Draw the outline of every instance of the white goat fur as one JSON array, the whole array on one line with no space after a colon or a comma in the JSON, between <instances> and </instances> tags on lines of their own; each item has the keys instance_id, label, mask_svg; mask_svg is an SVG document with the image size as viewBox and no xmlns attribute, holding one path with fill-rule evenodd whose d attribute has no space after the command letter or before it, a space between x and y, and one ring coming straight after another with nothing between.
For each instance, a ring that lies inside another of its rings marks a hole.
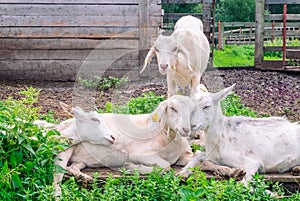
<instances>
[{"instance_id":1,"label":"white goat fur","mask_svg":"<svg viewBox=\"0 0 300 201\"><path fill-rule=\"evenodd\" d=\"M189 25L189 22L186 16L178 20L176 24L176 28L170 36L159 35L153 46L150 49L145 59L144 66L141 72L144 71L154 55L156 55L158 63L159 70L161 74L167 74L168 94L168 98L176 93L176 85L182 87L186 87L190 85L190 94L196 93L196 88L200 81L202 74L206 70L209 57L209 43L206 37L197 24L195 25L193 19ZM194 19L191 15L187 17ZM195 18L198 23L199 19Z\"/></svg>"},{"instance_id":2,"label":"white goat fur","mask_svg":"<svg viewBox=\"0 0 300 201\"><path fill-rule=\"evenodd\" d=\"M205 138L206 156L202 159L208 160L216 164L237 168L242 168L246 171L246 175L242 181L246 184L256 172L265 173L282 173L287 171L300 164L300 125L296 123L292 123L285 119L279 117L259 118L255 118L239 116L227 117L222 114L220 103L221 99L225 98L231 91L234 85L216 93L198 93L193 96L196 106L195 111L191 119L191 125L194 130L203 129L206 131ZM186 167L193 167L197 164L194 159ZM184 168L181 173L186 176L188 169Z\"/></svg>"},{"instance_id":3,"label":"white goat fur","mask_svg":"<svg viewBox=\"0 0 300 201\"><path fill-rule=\"evenodd\" d=\"M150 114L136 115L101 114L101 123L105 123L114 135L115 139L114 144L108 146L92 144L88 142L82 142L73 146L65 151L60 153L57 157L63 159L57 163L75 176L81 176L86 179L92 179L87 175L83 174L80 170L86 167L124 167L128 169L138 169L140 173L144 173L151 172L156 165L164 169L169 169L171 164L186 165L192 156L191 149L186 138L180 135L186 136L190 134L190 118L191 114L194 109L194 105L192 101L189 97L181 96L173 96L165 101L161 102L157 109ZM56 194L60 195L60 190L57 183L62 180L62 173L55 177ZM67 167L68 162L73 165ZM86 121L87 126L90 120ZM73 119L66 121L75 121Z\"/></svg>"},{"instance_id":4,"label":"white goat fur","mask_svg":"<svg viewBox=\"0 0 300 201\"><path fill-rule=\"evenodd\" d=\"M197 31L199 31L199 30L203 32L203 24L201 20L197 18L190 15L188 15L180 18L176 23L174 27L175 31L177 29L193 29Z\"/></svg>"}]
</instances>

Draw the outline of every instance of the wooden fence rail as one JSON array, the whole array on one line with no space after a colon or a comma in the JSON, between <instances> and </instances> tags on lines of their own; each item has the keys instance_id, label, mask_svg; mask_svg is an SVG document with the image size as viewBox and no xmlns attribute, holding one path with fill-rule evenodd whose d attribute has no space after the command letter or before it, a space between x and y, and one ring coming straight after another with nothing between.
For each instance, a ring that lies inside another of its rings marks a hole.
<instances>
[{"instance_id":1,"label":"wooden fence rail","mask_svg":"<svg viewBox=\"0 0 300 201\"><path fill-rule=\"evenodd\" d=\"M220 33L216 32L215 36L215 40L218 40L219 48L222 49L224 48L224 44L254 44L255 40L255 22L221 22L215 25L217 27L219 26ZM282 38L283 22L275 22L273 23L264 23L264 40L274 40L276 36ZM290 37L300 38L300 22L290 22L286 24L286 35Z\"/></svg>"}]
</instances>

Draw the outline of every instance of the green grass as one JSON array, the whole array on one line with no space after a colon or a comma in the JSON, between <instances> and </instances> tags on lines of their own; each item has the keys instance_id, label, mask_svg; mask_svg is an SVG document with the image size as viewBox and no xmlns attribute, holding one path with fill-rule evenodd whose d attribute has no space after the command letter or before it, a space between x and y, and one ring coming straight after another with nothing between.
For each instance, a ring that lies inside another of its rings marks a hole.
<instances>
[{"instance_id":1,"label":"green grass","mask_svg":"<svg viewBox=\"0 0 300 201\"><path fill-rule=\"evenodd\" d=\"M114 178L110 175L106 182L94 180L89 189L84 188L76 182L74 178L72 177L62 184L62 189L63 195L61 201L76 200L88 201L93 200L105 201L107 200L134 201L139 200L160 201L169 200L167 201L178 200L184 201L203 200L211 201L218 200L226 201L239 200L251 200L274 201L279 199L272 196L266 192L270 187L278 193L278 195L283 195L283 187L277 183L273 184L266 182L263 177L257 174L254 177L247 187L242 184L231 179L223 181L219 181L214 179L207 179L204 173L199 170L199 168L195 168L194 173L185 181L175 175L173 170L163 173L158 169L147 175L146 178L141 178L139 174L137 173L130 175L124 172L121 178ZM279 200L285 200L288 201L299 200L300 194L295 193L289 197L285 197ZM46 200L50 200L49 196L45 193L40 197Z\"/></svg>"},{"instance_id":2,"label":"green grass","mask_svg":"<svg viewBox=\"0 0 300 201\"><path fill-rule=\"evenodd\" d=\"M254 45L239 45L241 46L233 45L226 45L223 50L215 50L214 53L214 66L217 67L222 67L241 66L253 66L254 64Z\"/></svg>"},{"instance_id":3,"label":"green grass","mask_svg":"<svg viewBox=\"0 0 300 201\"><path fill-rule=\"evenodd\" d=\"M238 96L234 94L232 94L228 96L227 95L226 99L221 102L221 106L224 114L227 116L232 116L236 115L237 116L243 116L258 117L256 113L250 108L249 107L245 107L241 102L241 98Z\"/></svg>"},{"instance_id":4,"label":"green grass","mask_svg":"<svg viewBox=\"0 0 300 201\"><path fill-rule=\"evenodd\" d=\"M225 45L223 50L217 50L217 48L214 52L214 66L217 67L222 67L243 66L254 66L254 50L255 46L253 45ZM264 55L264 60L282 60L282 52L280 51L276 51L274 52L265 52ZM265 42L264 45L267 46L282 46L282 39L281 39L276 38L273 42L269 41ZM293 39L289 40L288 38L287 42L287 46L300 46L300 41L297 39Z\"/></svg>"},{"instance_id":5,"label":"green grass","mask_svg":"<svg viewBox=\"0 0 300 201\"><path fill-rule=\"evenodd\" d=\"M156 109L160 102L164 101L166 97L162 95L158 96L153 93L155 92L147 92L136 98L131 98L126 104L122 105L115 105L111 102L106 102L104 110L99 110L99 112L115 113L130 114L143 114L150 113Z\"/></svg>"}]
</instances>

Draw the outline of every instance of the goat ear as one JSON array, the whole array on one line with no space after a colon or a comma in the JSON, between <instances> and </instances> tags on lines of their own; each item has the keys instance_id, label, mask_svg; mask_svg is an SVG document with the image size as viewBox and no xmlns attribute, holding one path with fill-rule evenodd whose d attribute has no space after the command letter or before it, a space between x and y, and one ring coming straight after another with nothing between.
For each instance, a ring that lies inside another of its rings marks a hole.
<instances>
[{"instance_id":1,"label":"goat ear","mask_svg":"<svg viewBox=\"0 0 300 201\"><path fill-rule=\"evenodd\" d=\"M145 70L147 66L151 61L151 60L155 54L155 50L153 45L148 52L144 61L144 65L141 71L139 72L141 73Z\"/></svg>"},{"instance_id":2,"label":"goat ear","mask_svg":"<svg viewBox=\"0 0 300 201\"><path fill-rule=\"evenodd\" d=\"M204 84L198 84L196 88L196 93L204 93L202 92L207 93L208 93L208 90Z\"/></svg>"},{"instance_id":3,"label":"goat ear","mask_svg":"<svg viewBox=\"0 0 300 201\"><path fill-rule=\"evenodd\" d=\"M213 100L218 102L219 101L225 98L230 94L231 94L232 90L235 86L237 84L233 84L233 85L222 90L221 91L214 94L213 95Z\"/></svg>"},{"instance_id":4,"label":"goat ear","mask_svg":"<svg viewBox=\"0 0 300 201\"><path fill-rule=\"evenodd\" d=\"M187 62L188 68L189 68L192 73L193 71L193 70L190 63L190 56L189 52L185 47L180 44L179 46L179 50L184 56Z\"/></svg>"},{"instance_id":5,"label":"goat ear","mask_svg":"<svg viewBox=\"0 0 300 201\"><path fill-rule=\"evenodd\" d=\"M159 104L159 105L150 115L152 122L159 122L162 118L166 111L168 105L167 100L164 101Z\"/></svg>"},{"instance_id":6,"label":"goat ear","mask_svg":"<svg viewBox=\"0 0 300 201\"><path fill-rule=\"evenodd\" d=\"M77 106L75 108L73 107L71 111L71 114L75 116L76 118L80 118L83 114L84 116L85 111L84 113L84 110Z\"/></svg>"},{"instance_id":7,"label":"goat ear","mask_svg":"<svg viewBox=\"0 0 300 201\"><path fill-rule=\"evenodd\" d=\"M72 108L71 107L71 106L66 104L62 102L59 102L60 107L64 110L63 111L69 115L73 116L71 113Z\"/></svg>"}]
</instances>

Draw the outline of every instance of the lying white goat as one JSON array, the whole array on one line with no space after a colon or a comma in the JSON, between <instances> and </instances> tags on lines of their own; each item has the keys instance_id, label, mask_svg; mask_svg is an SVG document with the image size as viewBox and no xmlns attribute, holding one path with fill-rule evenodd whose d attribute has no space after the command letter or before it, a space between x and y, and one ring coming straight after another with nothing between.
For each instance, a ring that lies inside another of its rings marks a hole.
<instances>
[{"instance_id":1,"label":"lying white goat","mask_svg":"<svg viewBox=\"0 0 300 201\"><path fill-rule=\"evenodd\" d=\"M190 85L190 94L195 94L197 85L200 83L201 76L206 69L209 57L209 43L206 37L202 31L197 27L193 29L181 23L181 17L176 24L176 28L174 32L169 36L159 35L153 46L150 49L145 59L143 69L142 68L141 73L144 71L154 55L156 55L158 63L160 74L167 74L168 93L168 97L174 95L176 91L176 85L182 87L186 87Z\"/></svg>"},{"instance_id":2,"label":"lying white goat","mask_svg":"<svg viewBox=\"0 0 300 201\"><path fill-rule=\"evenodd\" d=\"M35 123L45 127L49 127L49 128L53 127L58 130L61 134L61 138L64 139L70 140L70 144L73 146L65 151L58 154L57 158L61 158L62 160L56 160L55 164L60 166L66 168L67 163L64 159L70 157L73 152L73 147L83 142L88 142L93 144L104 145L108 146L114 143L115 139L111 132L106 125L99 114L100 113L94 112L84 113L80 107L74 107L71 112L74 117L75 118L64 121L57 125L45 123L44 121L36 121ZM64 174L62 173L55 173L53 184L55 188L56 195L61 195L61 190L58 184L62 179ZM60 102L61 107L66 111L66 105L61 103Z\"/></svg>"},{"instance_id":3,"label":"lying white goat","mask_svg":"<svg viewBox=\"0 0 300 201\"><path fill-rule=\"evenodd\" d=\"M136 115L108 114L95 115L95 118L85 118L91 115L78 108L73 109L76 118L66 121L74 121L81 120L87 130L89 129L90 125L96 123L100 124L104 122L114 134L115 139L114 144L108 146L92 144L88 142L81 142L62 152L57 157L62 159L58 162L60 166L68 170L69 173L77 177L80 176L88 180L92 179L90 176L83 174L80 170L86 167L124 167L128 169L137 169L141 173L147 173L152 171L154 166L158 166L164 169L169 169L171 165L175 164L185 166L192 157L191 149L186 138L180 135L186 136L190 134L190 116L194 109L194 105L191 98L183 96L174 96L162 102L161 102L156 110L150 114ZM61 174L55 177L55 185L63 179ZM60 195L60 189L56 187L56 194ZM95 132L102 133L99 129ZM67 167L68 162L72 164ZM95 138L100 139L96 135Z\"/></svg>"},{"instance_id":4,"label":"lying white goat","mask_svg":"<svg viewBox=\"0 0 300 201\"><path fill-rule=\"evenodd\" d=\"M193 130L202 129L206 131L205 138L205 142L206 152L204 157L194 156L200 160L208 160L213 163L236 168L242 168L246 171L246 175L242 181L246 184L256 172L265 173L280 173L285 172L300 164L300 125L296 123L292 123L285 119L280 117L260 118L255 118L239 116L227 117L223 115L221 110L220 101L228 95L234 86L234 85L216 93L198 93L193 96L196 106L195 111L191 119L191 123ZM188 168L193 167L197 164L197 160L193 159L180 173L182 175L190 174ZM299 170L299 166L293 170Z\"/></svg>"}]
</instances>

